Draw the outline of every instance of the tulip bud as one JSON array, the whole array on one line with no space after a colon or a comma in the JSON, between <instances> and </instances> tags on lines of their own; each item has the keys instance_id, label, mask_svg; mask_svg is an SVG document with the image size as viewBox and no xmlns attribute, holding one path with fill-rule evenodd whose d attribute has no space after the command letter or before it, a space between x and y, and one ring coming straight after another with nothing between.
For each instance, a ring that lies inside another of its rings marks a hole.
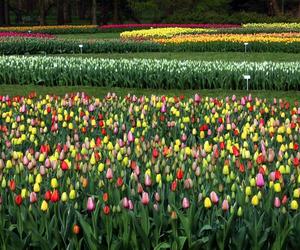
<instances>
[{"instance_id":1,"label":"tulip bud","mask_svg":"<svg viewBox=\"0 0 300 250\"><path fill-rule=\"evenodd\" d=\"M87 201L87 211L90 212L94 211L95 207L95 203L94 198L90 197L89 197Z\"/></svg>"}]
</instances>

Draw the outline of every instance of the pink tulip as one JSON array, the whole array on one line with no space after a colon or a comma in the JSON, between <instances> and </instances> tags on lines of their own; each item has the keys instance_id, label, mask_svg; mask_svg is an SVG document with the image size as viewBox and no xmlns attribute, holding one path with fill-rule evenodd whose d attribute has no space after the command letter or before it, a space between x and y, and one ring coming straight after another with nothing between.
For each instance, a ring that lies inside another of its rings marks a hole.
<instances>
[{"instance_id":1,"label":"pink tulip","mask_svg":"<svg viewBox=\"0 0 300 250\"><path fill-rule=\"evenodd\" d=\"M124 197L122 201L122 204L124 208L129 208L129 201L127 197Z\"/></svg>"},{"instance_id":2,"label":"pink tulip","mask_svg":"<svg viewBox=\"0 0 300 250\"><path fill-rule=\"evenodd\" d=\"M232 101L235 102L236 100L236 95L233 95L232 97Z\"/></svg>"},{"instance_id":3,"label":"pink tulip","mask_svg":"<svg viewBox=\"0 0 300 250\"><path fill-rule=\"evenodd\" d=\"M109 168L107 169L106 178L110 180L113 178L113 172L111 168Z\"/></svg>"},{"instance_id":4,"label":"pink tulip","mask_svg":"<svg viewBox=\"0 0 300 250\"><path fill-rule=\"evenodd\" d=\"M161 109L161 112L164 113L167 111L166 105L164 103Z\"/></svg>"},{"instance_id":5,"label":"pink tulip","mask_svg":"<svg viewBox=\"0 0 300 250\"><path fill-rule=\"evenodd\" d=\"M194 101L197 103L201 102L201 97L197 94L195 94Z\"/></svg>"},{"instance_id":6,"label":"pink tulip","mask_svg":"<svg viewBox=\"0 0 300 250\"><path fill-rule=\"evenodd\" d=\"M190 204L188 198L184 197L182 201L182 207L185 209L189 208Z\"/></svg>"},{"instance_id":7,"label":"pink tulip","mask_svg":"<svg viewBox=\"0 0 300 250\"><path fill-rule=\"evenodd\" d=\"M210 194L210 198L211 200L214 204L218 203L219 199L217 195L213 190Z\"/></svg>"},{"instance_id":8,"label":"pink tulip","mask_svg":"<svg viewBox=\"0 0 300 250\"><path fill-rule=\"evenodd\" d=\"M129 142L133 142L134 141L134 137L131 131L130 132L129 130L128 135L127 137Z\"/></svg>"},{"instance_id":9,"label":"pink tulip","mask_svg":"<svg viewBox=\"0 0 300 250\"><path fill-rule=\"evenodd\" d=\"M41 165L39 171L40 169L40 173L43 177L46 173L46 171L45 166Z\"/></svg>"},{"instance_id":10,"label":"pink tulip","mask_svg":"<svg viewBox=\"0 0 300 250\"><path fill-rule=\"evenodd\" d=\"M156 201L159 202L160 200L160 196L158 192L156 192L154 196Z\"/></svg>"},{"instance_id":11,"label":"pink tulip","mask_svg":"<svg viewBox=\"0 0 300 250\"><path fill-rule=\"evenodd\" d=\"M119 127L115 126L113 132L115 135L118 133L118 128Z\"/></svg>"},{"instance_id":12,"label":"pink tulip","mask_svg":"<svg viewBox=\"0 0 300 250\"><path fill-rule=\"evenodd\" d=\"M148 205L149 201L149 196L147 192L143 192L142 195L141 201L143 205Z\"/></svg>"},{"instance_id":13,"label":"pink tulip","mask_svg":"<svg viewBox=\"0 0 300 250\"><path fill-rule=\"evenodd\" d=\"M222 203L222 210L224 211L228 211L229 207L229 204L227 200L225 198Z\"/></svg>"},{"instance_id":14,"label":"pink tulip","mask_svg":"<svg viewBox=\"0 0 300 250\"><path fill-rule=\"evenodd\" d=\"M145 174L145 186L149 186L147 187L151 186L152 182L150 176L147 174Z\"/></svg>"},{"instance_id":15,"label":"pink tulip","mask_svg":"<svg viewBox=\"0 0 300 250\"><path fill-rule=\"evenodd\" d=\"M35 203L37 200L37 194L35 192L31 192L30 195L30 203Z\"/></svg>"},{"instance_id":16,"label":"pink tulip","mask_svg":"<svg viewBox=\"0 0 300 250\"><path fill-rule=\"evenodd\" d=\"M262 174L260 173L258 173L256 177L256 185L261 188L262 187L263 187L265 183L264 184L264 179Z\"/></svg>"},{"instance_id":17,"label":"pink tulip","mask_svg":"<svg viewBox=\"0 0 300 250\"><path fill-rule=\"evenodd\" d=\"M252 96L253 95L249 94L248 99L249 102L252 102Z\"/></svg>"},{"instance_id":18,"label":"pink tulip","mask_svg":"<svg viewBox=\"0 0 300 250\"><path fill-rule=\"evenodd\" d=\"M181 137L181 141L184 142L187 140L187 136L184 132L183 135Z\"/></svg>"},{"instance_id":19,"label":"pink tulip","mask_svg":"<svg viewBox=\"0 0 300 250\"><path fill-rule=\"evenodd\" d=\"M26 167L28 165L29 161L26 155L23 157L23 163Z\"/></svg>"},{"instance_id":20,"label":"pink tulip","mask_svg":"<svg viewBox=\"0 0 300 250\"><path fill-rule=\"evenodd\" d=\"M128 202L129 206L129 210L133 210L134 207L132 201L130 199Z\"/></svg>"},{"instance_id":21,"label":"pink tulip","mask_svg":"<svg viewBox=\"0 0 300 250\"><path fill-rule=\"evenodd\" d=\"M274 201L274 205L277 209L278 208L281 206L281 202L279 198L277 197L275 197Z\"/></svg>"},{"instance_id":22,"label":"pink tulip","mask_svg":"<svg viewBox=\"0 0 300 250\"><path fill-rule=\"evenodd\" d=\"M140 170L139 166L136 166L135 170L134 168L134 172L138 177L140 174Z\"/></svg>"},{"instance_id":23,"label":"pink tulip","mask_svg":"<svg viewBox=\"0 0 300 250\"><path fill-rule=\"evenodd\" d=\"M95 207L95 202L93 198L91 197L89 197L87 201L87 211L90 212L94 211Z\"/></svg>"},{"instance_id":24,"label":"pink tulip","mask_svg":"<svg viewBox=\"0 0 300 250\"><path fill-rule=\"evenodd\" d=\"M275 181L275 172L274 171L270 173L269 178L271 181Z\"/></svg>"},{"instance_id":25,"label":"pink tulip","mask_svg":"<svg viewBox=\"0 0 300 250\"><path fill-rule=\"evenodd\" d=\"M45 166L46 168L50 168L51 166L51 162L49 158L46 158L45 162Z\"/></svg>"},{"instance_id":26,"label":"pink tulip","mask_svg":"<svg viewBox=\"0 0 300 250\"><path fill-rule=\"evenodd\" d=\"M246 102L244 97L242 97L241 101L241 105L245 106Z\"/></svg>"}]
</instances>

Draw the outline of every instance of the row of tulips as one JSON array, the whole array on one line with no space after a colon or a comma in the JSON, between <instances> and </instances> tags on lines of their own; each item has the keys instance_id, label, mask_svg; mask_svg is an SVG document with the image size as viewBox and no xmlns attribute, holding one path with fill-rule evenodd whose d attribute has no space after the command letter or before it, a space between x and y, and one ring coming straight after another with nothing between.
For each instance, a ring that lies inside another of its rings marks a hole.
<instances>
[{"instance_id":1,"label":"row of tulips","mask_svg":"<svg viewBox=\"0 0 300 250\"><path fill-rule=\"evenodd\" d=\"M59 25L57 26L20 26L12 27L14 26L8 27L0 27L0 32L15 32L30 33L34 33L55 34L65 34L86 33L96 33L98 30L98 26L94 25Z\"/></svg>"},{"instance_id":2,"label":"row of tulips","mask_svg":"<svg viewBox=\"0 0 300 250\"><path fill-rule=\"evenodd\" d=\"M3 38L1 39L8 37L20 37L37 38L55 38L55 36L54 35L39 33L27 33L11 32L0 32L0 38Z\"/></svg>"},{"instance_id":3,"label":"row of tulips","mask_svg":"<svg viewBox=\"0 0 300 250\"><path fill-rule=\"evenodd\" d=\"M217 31L213 29L193 28L181 28L175 27L177 28L163 28L147 29L139 30L127 31L120 33L120 37L124 39L144 39L163 38L168 38L180 35L187 35L192 34L207 33L215 31Z\"/></svg>"},{"instance_id":4,"label":"row of tulips","mask_svg":"<svg viewBox=\"0 0 300 250\"><path fill-rule=\"evenodd\" d=\"M197 28L204 29L220 29L237 28L241 27L241 25L229 24L154 24L148 24L143 23L145 24L115 24L103 25L99 27L99 30L103 32L119 32L131 30L147 29L160 28L188 28L199 29Z\"/></svg>"},{"instance_id":5,"label":"row of tulips","mask_svg":"<svg viewBox=\"0 0 300 250\"><path fill-rule=\"evenodd\" d=\"M300 23L250 23L246 24L242 24L242 27L245 28L263 28L267 29L272 28L270 29L274 28L291 29L300 29Z\"/></svg>"},{"instance_id":6,"label":"row of tulips","mask_svg":"<svg viewBox=\"0 0 300 250\"><path fill-rule=\"evenodd\" d=\"M288 90L300 90L300 63L296 62L286 62L282 63L266 62L242 62L208 61L190 61L168 60L134 59L130 60L124 59L118 59L72 58L59 57L25 56L2 56L0 59L0 84L33 84L50 86L63 85L71 86L80 85L118 87L164 89L215 89L219 88L226 89L246 89L247 85L244 79L243 75L250 75L249 89Z\"/></svg>"},{"instance_id":7,"label":"row of tulips","mask_svg":"<svg viewBox=\"0 0 300 250\"><path fill-rule=\"evenodd\" d=\"M187 39L183 42L170 42L170 40L162 40L158 42L150 41L98 40L85 40L51 39L24 38L20 37L14 38L10 37L4 38L0 38L0 54L7 55L36 54L85 53L119 53L142 52L244 52L244 40L241 35L231 35L236 36L239 42L225 41L212 41L212 38L203 37L203 41L209 39L209 42L194 42ZM250 52L265 52L300 53L300 42L295 41L295 37L293 38L280 38L272 39L277 41L261 42L256 39L256 42L250 42L247 51ZM277 40L288 41L293 41L295 42L279 42Z\"/></svg>"},{"instance_id":8,"label":"row of tulips","mask_svg":"<svg viewBox=\"0 0 300 250\"><path fill-rule=\"evenodd\" d=\"M249 96L238 98L234 96L223 99L204 98L197 94L193 98L158 96L145 97L127 96L122 99L111 93L102 99L88 96L84 93L70 94L62 98L50 95L37 97L34 92L27 96L0 96L0 133L1 137L0 174L0 245L9 249L48 248L88 249L170 249L295 249L299 246L300 220L299 206L300 198L300 109L299 102L290 103L277 98L269 102Z\"/></svg>"},{"instance_id":9,"label":"row of tulips","mask_svg":"<svg viewBox=\"0 0 300 250\"><path fill-rule=\"evenodd\" d=\"M153 41L165 44L166 43L173 43L177 44L184 43L204 43L216 42L239 43L253 43L257 42L266 43L285 43L283 44L292 43L300 43L300 33L259 33L257 34L208 34L176 35L164 38L154 38Z\"/></svg>"}]
</instances>

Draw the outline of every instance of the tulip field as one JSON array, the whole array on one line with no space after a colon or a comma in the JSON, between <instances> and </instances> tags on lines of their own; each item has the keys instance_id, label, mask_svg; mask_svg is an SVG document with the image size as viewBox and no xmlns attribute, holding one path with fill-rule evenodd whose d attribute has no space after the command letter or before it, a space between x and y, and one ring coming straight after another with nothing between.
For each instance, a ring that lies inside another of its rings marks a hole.
<instances>
[{"instance_id":1,"label":"tulip field","mask_svg":"<svg viewBox=\"0 0 300 250\"><path fill-rule=\"evenodd\" d=\"M108 25L0 27L0 249L170 249L174 250L195 249L242 249L300 249L300 62L297 56L300 51L300 27L298 23L248 24L153 24ZM202 60L181 58L185 53L202 54ZM211 52L225 54L222 58L204 58ZM91 33L110 33L106 40ZM268 52L270 60L257 55ZM153 56L152 52L160 52L161 58ZM228 51L233 59L225 59ZM256 54L261 60L253 60ZM118 53L115 59L112 53Z\"/></svg>"},{"instance_id":2,"label":"tulip field","mask_svg":"<svg viewBox=\"0 0 300 250\"><path fill-rule=\"evenodd\" d=\"M112 93L101 99L81 93L68 94L63 97L53 95L39 96L32 93L28 96L0 96L1 174L1 209L0 213L1 243L15 249L38 247L80 249L84 248L176 249L237 249L254 248L295 249L299 246L300 220L299 213L300 191L300 152L299 148L300 116L299 102L290 103L277 99L268 101L254 98L250 95L239 98L233 96L222 99L204 98L197 94L192 99L181 96L127 96L121 98Z\"/></svg>"}]
</instances>

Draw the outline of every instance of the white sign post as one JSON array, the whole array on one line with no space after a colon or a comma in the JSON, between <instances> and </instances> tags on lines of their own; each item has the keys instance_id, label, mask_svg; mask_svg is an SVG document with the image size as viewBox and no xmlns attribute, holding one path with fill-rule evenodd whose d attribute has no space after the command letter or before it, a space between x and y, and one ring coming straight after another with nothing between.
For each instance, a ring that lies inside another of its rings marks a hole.
<instances>
[{"instance_id":1,"label":"white sign post","mask_svg":"<svg viewBox=\"0 0 300 250\"><path fill-rule=\"evenodd\" d=\"M79 46L81 54L82 54L83 50L82 52L83 48L83 45L81 43Z\"/></svg>"},{"instance_id":2,"label":"white sign post","mask_svg":"<svg viewBox=\"0 0 300 250\"><path fill-rule=\"evenodd\" d=\"M245 42L244 44L245 48L245 54L247 51L247 47L249 43Z\"/></svg>"},{"instance_id":3,"label":"white sign post","mask_svg":"<svg viewBox=\"0 0 300 250\"><path fill-rule=\"evenodd\" d=\"M243 75L243 76L247 83L247 92L249 89L249 81L251 78L251 76L249 75Z\"/></svg>"}]
</instances>

